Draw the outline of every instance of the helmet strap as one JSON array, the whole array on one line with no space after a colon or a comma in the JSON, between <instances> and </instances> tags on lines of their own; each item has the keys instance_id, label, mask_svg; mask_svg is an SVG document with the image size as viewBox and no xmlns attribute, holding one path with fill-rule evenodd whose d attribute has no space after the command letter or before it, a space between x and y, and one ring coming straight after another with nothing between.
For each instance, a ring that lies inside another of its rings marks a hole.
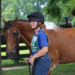
<instances>
[{"instance_id":1,"label":"helmet strap","mask_svg":"<svg viewBox=\"0 0 75 75\"><path fill-rule=\"evenodd\" d=\"M32 29L34 29L34 30L38 28L40 25L39 24L39 20L38 23L36 27Z\"/></svg>"}]
</instances>

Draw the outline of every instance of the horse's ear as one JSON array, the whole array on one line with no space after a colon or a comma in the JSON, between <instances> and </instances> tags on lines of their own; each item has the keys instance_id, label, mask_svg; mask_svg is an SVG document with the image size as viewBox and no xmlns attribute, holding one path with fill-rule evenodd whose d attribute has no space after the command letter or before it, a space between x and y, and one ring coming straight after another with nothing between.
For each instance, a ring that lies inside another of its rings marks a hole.
<instances>
[{"instance_id":1,"label":"horse's ear","mask_svg":"<svg viewBox=\"0 0 75 75\"><path fill-rule=\"evenodd\" d=\"M6 21L2 16L4 24L6 24Z\"/></svg>"},{"instance_id":2,"label":"horse's ear","mask_svg":"<svg viewBox=\"0 0 75 75\"><path fill-rule=\"evenodd\" d=\"M14 25L16 25L18 19L18 15L14 21L12 21L13 26Z\"/></svg>"}]
</instances>

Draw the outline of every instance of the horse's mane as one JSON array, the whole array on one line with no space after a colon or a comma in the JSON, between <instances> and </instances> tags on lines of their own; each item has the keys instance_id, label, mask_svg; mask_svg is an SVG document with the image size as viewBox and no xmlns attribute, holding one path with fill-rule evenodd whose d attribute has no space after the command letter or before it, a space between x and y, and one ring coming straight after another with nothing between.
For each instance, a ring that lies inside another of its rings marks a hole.
<instances>
[{"instance_id":1,"label":"horse's mane","mask_svg":"<svg viewBox=\"0 0 75 75\"><path fill-rule=\"evenodd\" d=\"M13 26L11 25L10 21L7 21L4 27L2 32L4 32L10 28L11 27Z\"/></svg>"},{"instance_id":2,"label":"horse's mane","mask_svg":"<svg viewBox=\"0 0 75 75\"><path fill-rule=\"evenodd\" d=\"M20 20L20 19L17 21L21 21L30 22L27 20Z\"/></svg>"}]
</instances>

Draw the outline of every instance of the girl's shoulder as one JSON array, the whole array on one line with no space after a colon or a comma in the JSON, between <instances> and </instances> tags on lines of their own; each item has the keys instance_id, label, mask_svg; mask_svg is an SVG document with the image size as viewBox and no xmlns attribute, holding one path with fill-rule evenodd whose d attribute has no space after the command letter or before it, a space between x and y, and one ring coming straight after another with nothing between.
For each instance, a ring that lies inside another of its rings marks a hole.
<instances>
[{"instance_id":1,"label":"girl's shoulder","mask_svg":"<svg viewBox=\"0 0 75 75\"><path fill-rule=\"evenodd\" d=\"M45 32L43 30L39 32L38 35L45 35Z\"/></svg>"},{"instance_id":2,"label":"girl's shoulder","mask_svg":"<svg viewBox=\"0 0 75 75\"><path fill-rule=\"evenodd\" d=\"M47 37L46 33L43 31L41 31L38 33L38 37L43 37L41 38Z\"/></svg>"}]
</instances>

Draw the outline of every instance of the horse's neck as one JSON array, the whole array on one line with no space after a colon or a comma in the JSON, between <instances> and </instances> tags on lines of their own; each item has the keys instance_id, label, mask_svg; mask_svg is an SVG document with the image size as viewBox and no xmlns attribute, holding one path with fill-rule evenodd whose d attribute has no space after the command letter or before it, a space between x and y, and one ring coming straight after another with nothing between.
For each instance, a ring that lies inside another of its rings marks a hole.
<instances>
[{"instance_id":1,"label":"horse's neck","mask_svg":"<svg viewBox=\"0 0 75 75\"><path fill-rule=\"evenodd\" d=\"M64 31L62 29L58 28L54 29L56 28L48 29L47 30L45 25L44 24L43 29L46 34L48 38L49 44L52 45L51 42L55 44L60 41L59 40L59 39L62 40L60 39L67 35L64 34Z\"/></svg>"},{"instance_id":2,"label":"horse's neck","mask_svg":"<svg viewBox=\"0 0 75 75\"><path fill-rule=\"evenodd\" d=\"M21 21L19 22L18 20L17 25L18 29L19 28L20 33L20 37L23 42L30 48L31 47L31 43L30 45L31 41L33 35L33 31L30 27L29 22L25 22Z\"/></svg>"}]
</instances>

